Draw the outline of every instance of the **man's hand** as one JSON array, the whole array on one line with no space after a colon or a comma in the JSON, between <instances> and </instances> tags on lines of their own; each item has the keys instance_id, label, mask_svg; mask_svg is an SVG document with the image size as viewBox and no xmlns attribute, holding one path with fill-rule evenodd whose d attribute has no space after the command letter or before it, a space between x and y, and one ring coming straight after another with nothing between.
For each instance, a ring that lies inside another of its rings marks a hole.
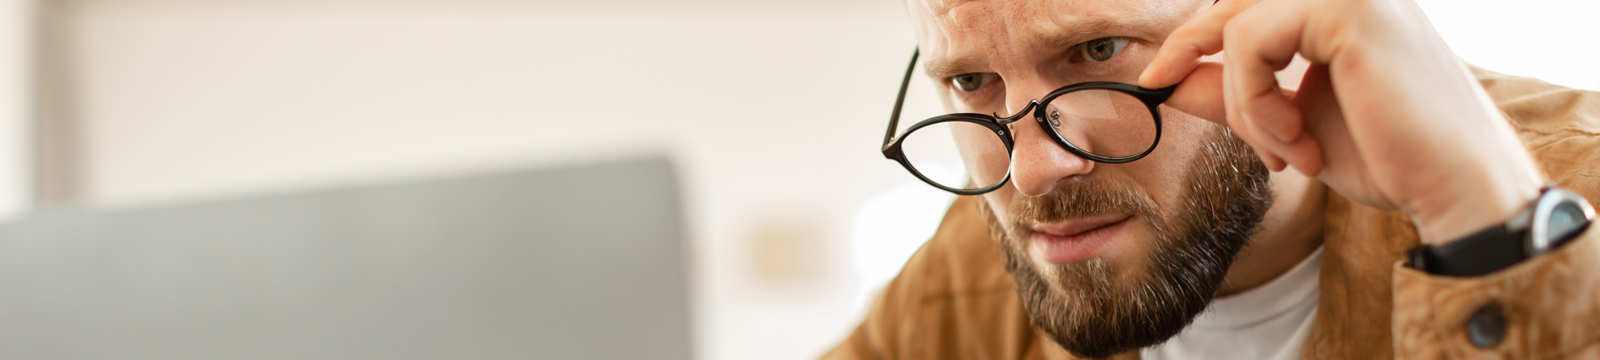
<instances>
[{"instance_id":1,"label":"man's hand","mask_svg":"<svg viewBox=\"0 0 1600 360\"><path fill-rule=\"evenodd\" d=\"M1509 218L1536 197L1542 182L1535 164L1499 111L1410 0L1222 0L1172 33L1140 80L1141 87L1158 88L1182 82L1168 106L1226 125L1255 149L1274 172L1289 166L1320 180L1345 197L1375 207L1405 211L1418 224L1425 243L1456 239ZM1312 62L1296 92L1281 90L1273 72L1287 66L1297 53ZM1223 52L1224 64L1199 62L1201 56Z\"/></svg>"}]
</instances>

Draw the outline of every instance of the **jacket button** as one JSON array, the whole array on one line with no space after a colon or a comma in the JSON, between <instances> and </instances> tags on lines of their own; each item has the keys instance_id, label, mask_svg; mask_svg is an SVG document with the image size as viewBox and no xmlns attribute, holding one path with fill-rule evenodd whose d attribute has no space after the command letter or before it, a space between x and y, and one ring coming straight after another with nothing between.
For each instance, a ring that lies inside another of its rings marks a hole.
<instances>
[{"instance_id":1,"label":"jacket button","mask_svg":"<svg viewBox=\"0 0 1600 360\"><path fill-rule=\"evenodd\" d=\"M1505 317L1498 306L1490 304L1476 311L1469 319L1467 323L1467 334L1471 343L1480 348L1492 348L1501 342L1504 336L1505 328Z\"/></svg>"}]
</instances>

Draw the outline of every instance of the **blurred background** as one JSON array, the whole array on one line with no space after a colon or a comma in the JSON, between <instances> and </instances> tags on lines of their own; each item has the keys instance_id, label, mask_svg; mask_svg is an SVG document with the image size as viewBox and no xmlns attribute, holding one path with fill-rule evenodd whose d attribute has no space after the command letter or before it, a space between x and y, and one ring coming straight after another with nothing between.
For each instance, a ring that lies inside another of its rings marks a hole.
<instances>
[{"instance_id":1,"label":"blurred background","mask_svg":"<svg viewBox=\"0 0 1600 360\"><path fill-rule=\"evenodd\" d=\"M858 322L873 294L931 233L951 198L920 183L877 152L886 119L914 41L900 0L588 0L0 0L0 219L58 208L124 208L248 197L511 169L538 168L644 156L669 156L679 169L689 228L695 350L702 359L801 359L815 357L842 339ZM1600 89L1599 3L1589 0L1419 0L1443 36L1465 60L1488 69L1585 89ZM907 117L917 119L939 111L928 91L913 91ZM913 90L929 87L920 76Z\"/></svg>"}]
</instances>

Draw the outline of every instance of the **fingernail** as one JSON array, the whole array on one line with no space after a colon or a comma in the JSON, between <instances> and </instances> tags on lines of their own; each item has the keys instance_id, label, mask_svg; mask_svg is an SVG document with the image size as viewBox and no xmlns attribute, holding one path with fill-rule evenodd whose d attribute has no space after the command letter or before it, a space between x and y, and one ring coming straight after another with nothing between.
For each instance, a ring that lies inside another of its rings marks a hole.
<instances>
[{"instance_id":1,"label":"fingernail","mask_svg":"<svg viewBox=\"0 0 1600 360\"><path fill-rule=\"evenodd\" d=\"M1265 166L1267 166L1270 171L1277 172L1282 170L1285 164L1279 159L1261 150L1257 149L1256 152L1259 158Z\"/></svg>"}]
</instances>

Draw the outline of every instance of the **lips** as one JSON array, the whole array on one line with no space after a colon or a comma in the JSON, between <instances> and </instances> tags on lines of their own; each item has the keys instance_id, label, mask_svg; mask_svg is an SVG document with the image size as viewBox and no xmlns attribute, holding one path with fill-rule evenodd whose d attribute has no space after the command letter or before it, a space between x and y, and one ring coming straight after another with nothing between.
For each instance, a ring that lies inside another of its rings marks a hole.
<instances>
[{"instance_id":1,"label":"lips","mask_svg":"<svg viewBox=\"0 0 1600 360\"><path fill-rule=\"evenodd\" d=\"M1083 261L1093 257L1098 249L1107 243L1123 230L1133 216L1127 215L1106 215L1045 224L1034 225L1030 243L1032 250L1044 260L1051 263L1062 264Z\"/></svg>"}]
</instances>

